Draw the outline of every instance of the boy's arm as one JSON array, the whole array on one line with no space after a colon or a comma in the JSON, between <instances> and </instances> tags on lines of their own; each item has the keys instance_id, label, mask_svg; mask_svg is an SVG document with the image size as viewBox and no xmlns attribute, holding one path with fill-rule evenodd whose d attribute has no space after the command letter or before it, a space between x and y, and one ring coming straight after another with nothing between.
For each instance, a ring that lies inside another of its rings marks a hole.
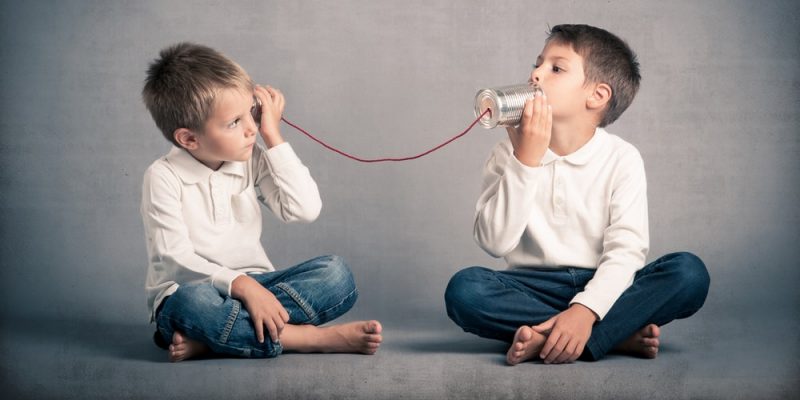
<instances>
[{"instance_id":1,"label":"boy's arm","mask_svg":"<svg viewBox=\"0 0 800 400\"><path fill-rule=\"evenodd\" d=\"M313 222L318 216L321 209L321 201L318 188L308 169L300 160L289 143L285 142L266 151L256 145L253 155L254 159L253 166L255 173L255 184L259 192L258 199L281 220L285 222Z\"/></svg>"},{"instance_id":2,"label":"boy's arm","mask_svg":"<svg viewBox=\"0 0 800 400\"><path fill-rule=\"evenodd\" d=\"M592 280L588 282L583 291L574 297L570 304L580 303L594 311L601 321L614 303L631 284L637 271L644 267L649 247L649 235L646 176L643 162L638 152L634 150L624 155L620 163L618 177L614 183L609 213L609 226L605 229L603 237L603 252L599 260L597 270Z\"/></svg>"},{"instance_id":3,"label":"boy's arm","mask_svg":"<svg viewBox=\"0 0 800 400\"><path fill-rule=\"evenodd\" d=\"M161 274L161 279L181 283L210 278L212 285L224 296L229 296L241 300L250 314L255 328L257 337L260 342L264 342L264 328L268 331L274 342L277 340L289 315L274 295L247 275L224 267L209 261L195 252L182 216L180 199L181 189L179 180L165 169L152 166L145 175L143 187L142 211L151 261L157 274Z\"/></svg>"},{"instance_id":4,"label":"boy's arm","mask_svg":"<svg viewBox=\"0 0 800 400\"><path fill-rule=\"evenodd\" d=\"M540 353L540 357L547 363L573 362L580 356L591 333L593 322L603 319L614 303L631 284L636 272L643 267L649 247L646 182L643 162L638 152L631 152L623 159L619 169L620 173L614 185L609 213L610 223L604 233L604 250L594 277L585 287L583 291L573 298L568 309L532 329L549 336Z\"/></svg>"},{"instance_id":5,"label":"boy's arm","mask_svg":"<svg viewBox=\"0 0 800 400\"><path fill-rule=\"evenodd\" d=\"M253 154L253 167L255 174L255 184L259 190L259 200L264 204L283 222L313 222L318 216L321 209L321 201L318 188L308 169L300 160L289 143L284 142L280 134L279 125L284 106L284 98L280 91L274 88L257 86L255 92L262 104L262 115L259 129L261 136L268 148L266 151L256 144Z\"/></svg>"},{"instance_id":6,"label":"boy's arm","mask_svg":"<svg viewBox=\"0 0 800 400\"><path fill-rule=\"evenodd\" d=\"M529 221L529 217L536 192L547 183L547 174L543 169L533 166L538 166L549 142L552 123L552 111L546 104L546 99L538 97L533 101L527 101L524 109L521 127L508 129L510 143L503 142L495 147L484 169L481 195L477 203L474 227L474 238L481 248L494 257L504 257L517 246Z\"/></svg>"}]
</instances>

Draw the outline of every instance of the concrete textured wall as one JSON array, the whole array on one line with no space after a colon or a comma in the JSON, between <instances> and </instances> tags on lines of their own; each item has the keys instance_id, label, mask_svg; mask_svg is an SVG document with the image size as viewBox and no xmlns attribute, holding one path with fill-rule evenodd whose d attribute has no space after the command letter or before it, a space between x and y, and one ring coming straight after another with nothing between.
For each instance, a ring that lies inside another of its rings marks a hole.
<instances>
[{"instance_id":1,"label":"concrete textured wall","mask_svg":"<svg viewBox=\"0 0 800 400\"><path fill-rule=\"evenodd\" d=\"M650 260L668 251L690 250L706 260L713 282L705 312L753 314L768 309L797 316L800 248L800 179L800 94L800 6L794 1L714 1L498 2L484 1L455 2L409 1L400 2L156 1L118 2L93 1L3 2L0 6L0 275L1 315L147 322L143 285L147 259L138 209L142 172L152 161L169 150L139 99L145 68L163 46L185 40L211 45L238 61L259 82L282 88L288 101L285 116L338 147L366 157L409 155L426 149L464 129L472 119L472 99L477 89L524 81L541 47L548 27L559 23L585 23L601 26L625 38L638 54L644 77L641 91L629 110L609 130L639 147L648 171L652 248ZM353 315L399 321L444 320L443 291L449 277L461 267L478 264L499 267L504 264L485 255L472 240L472 217L483 162L504 131L478 130L425 159L399 164L363 165L333 154L284 125L283 134L310 168L322 191L323 213L314 224L285 226L266 213L263 242L274 263L285 267L323 253L338 253L350 262L362 295Z\"/></svg>"}]
</instances>

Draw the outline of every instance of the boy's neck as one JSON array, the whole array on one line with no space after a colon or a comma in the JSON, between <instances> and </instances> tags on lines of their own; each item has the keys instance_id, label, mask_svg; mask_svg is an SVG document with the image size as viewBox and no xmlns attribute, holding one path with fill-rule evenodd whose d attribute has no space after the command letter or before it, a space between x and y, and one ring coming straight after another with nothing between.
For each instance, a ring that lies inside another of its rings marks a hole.
<instances>
[{"instance_id":1,"label":"boy's neck","mask_svg":"<svg viewBox=\"0 0 800 400\"><path fill-rule=\"evenodd\" d=\"M213 171L218 171L224 163L224 161L214 160L209 161L204 159L203 157L188 149L184 148L184 150L188 152L191 156L204 165Z\"/></svg>"},{"instance_id":2,"label":"boy's neck","mask_svg":"<svg viewBox=\"0 0 800 400\"><path fill-rule=\"evenodd\" d=\"M559 124L553 124L549 149L559 156L566 156L575 152L585 145L593 136L597 127L594 123L581 123Z\"/></svg>"}]
</instances>

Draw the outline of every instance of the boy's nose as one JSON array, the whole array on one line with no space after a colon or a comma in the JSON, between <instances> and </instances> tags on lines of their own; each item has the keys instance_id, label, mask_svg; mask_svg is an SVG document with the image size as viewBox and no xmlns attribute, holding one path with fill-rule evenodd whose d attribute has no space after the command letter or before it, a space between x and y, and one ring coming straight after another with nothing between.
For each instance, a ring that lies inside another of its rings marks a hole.
<instances>
[{"instance_id":1,"label":"boy's nose","mask_svg":"<svg viewBox=\"0 0 800 400\"><path fill-rule=\"evenodd\" d=\"M537 73L538 69L534 68L536 69L533 69L529 78L529 82L532 83L539 83L540 81L539 74Z\"/></svg>"},{"instance_id":2,"label":"boy's nose","mask_svg":"<svg viewBox=\"0 0 800 400\"><path fill-rule=\"evenodd\" d=\"M244 119L246 120L245 124L246 123L244 131L245 131L245 135L249 137L255 135L258 130L258 126L252 116L250 116Z\"/></svg>"}]
</instances>

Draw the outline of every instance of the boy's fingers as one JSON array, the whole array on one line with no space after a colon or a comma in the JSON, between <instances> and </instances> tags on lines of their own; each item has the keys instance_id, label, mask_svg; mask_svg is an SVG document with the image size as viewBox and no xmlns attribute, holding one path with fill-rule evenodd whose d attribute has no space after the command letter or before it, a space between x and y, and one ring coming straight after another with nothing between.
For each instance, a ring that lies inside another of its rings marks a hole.
<instances>
[{"instance_id":1,"label":"boy's fingers","mask_svg":"<svg viewBox=\"0 0 800 400\"><path fill-rule=\"evenodd\" d=\"M286 308L281 307L281 309L279 312L280 316L284 323L285 322L289 322L289 318L290 320L288 313L285 309Z\"/></svg>"},{"instance_id":2,"label":"boy's fingers","mask_svg":"<svg viewBox=\"0 0 800 400\"><path fill-rule=\"evenodd\" d=\"M254 323L254 327L256 332L256 336L259 343L263 343L264 341L263 323L259 320L255 320Z\"/></svg>"},{"instance_id":3,"label":"boy's fingers","mask_svg":"<svg viewBox=\"0 0 800 400\"><path fill-rule=\"evenodd\" d=\"M578 342L573 350L572 355L568 361L569 362L573 362L577 360L581 355L585 346L585 342Z\"/></svg>"},{"instance_id":4,"label":"boy's fingers","mask_svg":"<svg viewBox=\"0 0 800 400\"><path fill-rule=\"evenodd\" d=\"M573 355L575 350L576 344L572 342L567 343L565 347L559 356L555 359L555 363L562 363L569 362Z\"/></svg>"},{"instance_id":5,"label":"boy's fingers","mask_svg":"<svg viewBox=\"0 0 800 400\"><path fill-rule=\"evenodd\" d=\"M262 110L268 105L272 102L268 95L264 93L263 88L257 87L256 88L254 92L255 96L260 100L261 104Z\"/></svg>"},{"instance_id":6,"label":"boy's fingers","mask_svg":"<svg viewBox=\"0 0 800 400\"><path fill-rule=\"evenodd\" d=\"M277 102L278 98L282 98L282 93L277 89L267 85L266 90L272 99Z\"/></svg>"},{"instance_id":7,"label":"boy's fingers","mask_svg":"<svg viewBox=\"0 0 800 400\"><path fill-rule=\"evenodd\" d=\"M270 335L270 337L273 342L277 342L279 337L277 328L272 320L268 318L265 322Z\"/></svg>"},{"instance_id":8,"label":"boy's fingers","mask_svg":"<svg viewBox=\"0 0 800 400\"><path fill-rule=\"evenodd\" d=\"M534 101L531 99L527 100L526 100L523 111L522 120L520 126L525 125L525 122L527 122L531 120L534 113Z\"/></svg>"},{"instance_id":9,"label":"boy's fingers","mask_svg":"<svg viewBox=\"0 0 800 400\"><path fill-rule=\"evenodd\" d=\"M561 335L551 350L545 360L546 363L551 363L555 361L562 355L567 344L569 340L566 335Z\"/></svg>"},{"instance_id":10,"label":"boy's fingers","mask_svg":"<svg viewBox=\"0 0 800 400\"><path fill-rule=\"evenodd\" d=\"M554 323L554 319L552 318L540 324L531 327L532 329L538 333L543 334L548 334L552 329Z\"/></svg>"},{"instance_id":11,"label":"boy's fingers","mask_svg":"<svg viewBox=\"0 0 800 400\"><path fill-rule=\"evenodd\" d=\"M549 356L555 345L560 335L557 333L551 333L544 345L540 353L540 358L545 359Z\"/></svg>"},{"instance_id":12,"label":"boy's fingers","mask_svg":"<svg viewBox=\"0 0 800 400\"><path fill-rule=\"evenodd\" d=\"M262 102L262 107L271 106L272 106L273 102L273 99L270 93L264 87L260 86L257 85L255 90Z\"/></svg>"},{"instance_id":13,"label":"boy's fingers","mask_svg":"<svg viewBox=\"0 0 800 400\"><path fill-rule=\"evenodd\" d=\"M282 113L285 107L285 98L281 92L279 98L279 104L278 104L280 112Z\"/></svg>"},{"instance_id":14,"label":"boy's fingers","mask_svg":"<svg viewBox=\"0 0 800 400\"><path fill-rule=\"evenodd\" d=\"M534 103L533 108L533 113L532 117L536 117L536 118L535 122L539 122L541 120L542 110L542 97L540 96L536 96L533 102Z\"/></svg>"}]
</instances>

